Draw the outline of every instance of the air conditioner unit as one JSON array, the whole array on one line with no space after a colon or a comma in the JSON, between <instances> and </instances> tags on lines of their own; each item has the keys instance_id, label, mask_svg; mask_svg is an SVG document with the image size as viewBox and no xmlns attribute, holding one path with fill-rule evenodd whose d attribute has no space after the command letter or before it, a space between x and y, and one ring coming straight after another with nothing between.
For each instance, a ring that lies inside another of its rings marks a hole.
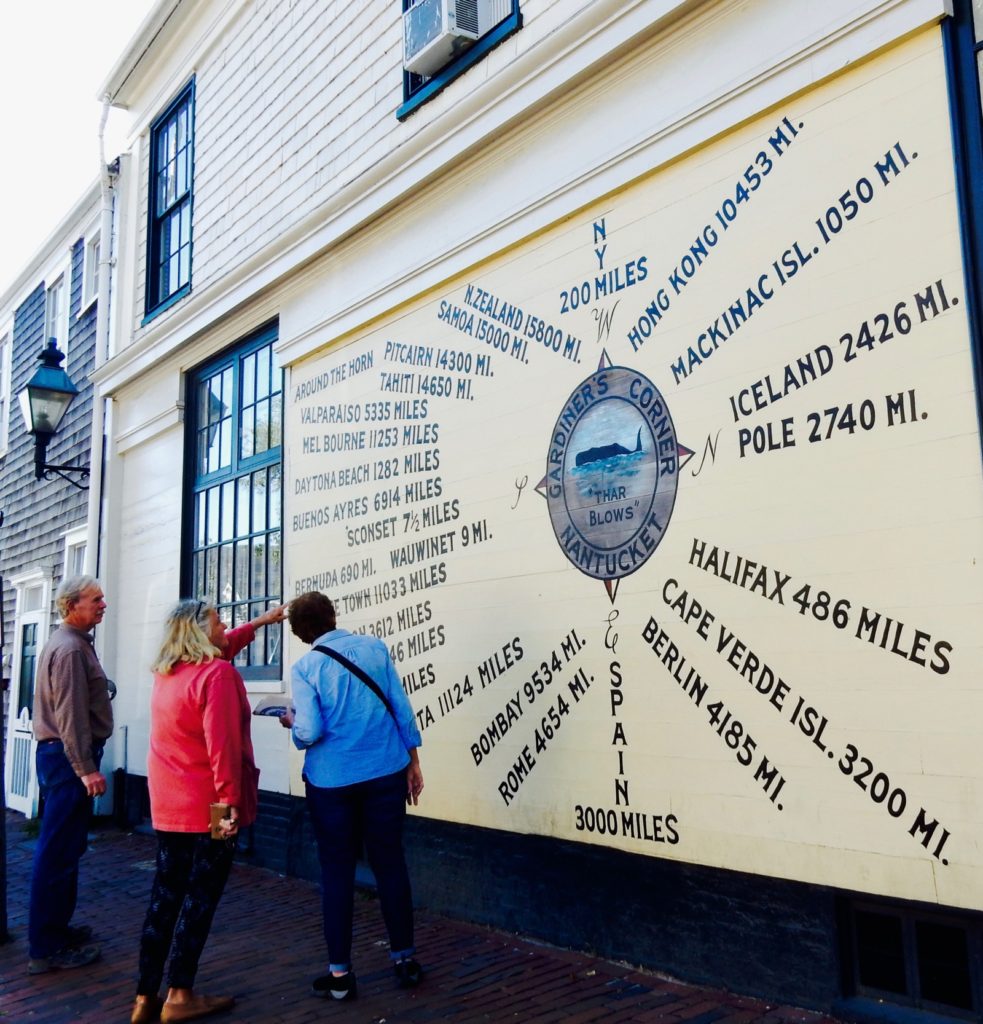
<instances>
[{"instance_id":1,"label":"air conditioner unit","mask_svg":"<svg viewBox=\"0 0 983 1024\"><path fill-rule=\"evenodd\" d=\"M417 75L431 76L449 63L493 27L493 5L491 0L418 0L403 13L404 58L402 67Z\"/></svg>"}]
</instances>

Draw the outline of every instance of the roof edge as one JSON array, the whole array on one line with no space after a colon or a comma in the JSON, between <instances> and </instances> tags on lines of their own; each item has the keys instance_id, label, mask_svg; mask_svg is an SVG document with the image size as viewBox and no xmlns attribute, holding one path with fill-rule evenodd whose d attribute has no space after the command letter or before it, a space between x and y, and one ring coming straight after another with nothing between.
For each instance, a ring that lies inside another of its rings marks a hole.
<instances>
[{"instance_id":1,"label":"roof edge","mask_svg":"<svg viewBox=\"0 0 983 1024\"><path fill-rule=\"evenodd\" d=\"M139 27L127 46L100 87L96 98L101 101L108 98L112 106L124 109L128 108L128 98L125 90L131 76L170 20L186 0L158 0Z\"/></svg>"}]
</instances>

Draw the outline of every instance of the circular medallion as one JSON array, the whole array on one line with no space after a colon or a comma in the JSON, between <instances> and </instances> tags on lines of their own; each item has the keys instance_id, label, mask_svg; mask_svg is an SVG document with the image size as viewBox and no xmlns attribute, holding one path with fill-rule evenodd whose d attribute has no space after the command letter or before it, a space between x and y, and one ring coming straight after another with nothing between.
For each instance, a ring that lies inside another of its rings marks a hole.
<instances>
[{"instance_id":1,"label":"circular medallion","mask_svg":"<svg viewBox=\"0 0 983 1024\"><path fill-rule=\"evenodd\" d=\"M605 367L585 379L571 393L553 428L547 459L547 500L554 533L566 557L584 574L602 580L620 579L638 570L656 550L666 530L674 506L678 482L679 454L675 429L664 400L655 385L641 373L624 367Z\"/></svg>"}]
</instances>

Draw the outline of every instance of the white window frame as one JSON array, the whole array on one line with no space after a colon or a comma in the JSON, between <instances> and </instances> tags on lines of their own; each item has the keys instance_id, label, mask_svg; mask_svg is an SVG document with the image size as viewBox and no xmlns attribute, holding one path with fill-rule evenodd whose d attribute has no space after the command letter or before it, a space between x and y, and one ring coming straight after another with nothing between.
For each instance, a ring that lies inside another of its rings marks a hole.
<instances>
[{"instance_id":1,"label":"white window frame","mask_svg":"<svg viewBox=\"0 0 983 1024\"><path fill-rule=\"evenodd\" d=\"M10 577L9 582L16 592L11 673L10 702L7 727L5 778L7 807L20 811L28 817L35 817L38 805L38 789L34 759L33 727L30 723L30 715L16 712L21 671L23 626L36 623L39 653L49 638L51 619L52 582L50 570L38 566ZM27 766L29 781L26 794L15 794L11 789L14 772L13 761L18 744L14 742L16 732L22 737L29 732L31 748ZM40 586L40 599L38 607L28 611L25 607L28 592Z\"/></svg>"},{"instance_id":2,"label":"white window frame","mask_svg":"<svg viewBox=\"0 0 983 1024\"><path fill-rule=\"evenodd\" d=\"M56 337L59 349L66 357L62 367L67 367L69 342L69 309L71 302L71 262L67 261L55 269L50 278L45 277L45 307L43 347L47 347L49 338ZM50 297L53 289L60 284L63 290L62 304L53 323L50 308Z\"/></svg>"},{"instance_id":3,"label":"white window frame","mask_svg":"<svg viewBox=\"0 0 983 1024\"><path fill-rule=\"evenodd\" d=\"M64 546L63 579L71 576L86 574L88 563L88 555L87 546L88 528L86 524L63 533ZM77 569L73 564L75 554L82 548L82 564Z\"/></svg>"},{"instance_id":4,"label":"white window frame","mask_svg":"<svg viewBox=\"0 0 983 1024\"><path fill-rule=\"evenodd\" d=\"M0 457L6 454L9 444L10 419L12 398L11 387L11 363L12 355L13 323L12 319L0 326Z\"/></svg>"},{"instance_id":5,"label":"white window frame","mask_svg":"<svg viewBox=\"0 0 983 1024\"><path fill-rule=\"evenodd\" d=\"M81 318L86 311L95 303L98 297L99 281L99 264L101 257L101 230L95 228L86 233L84 244L83 266L82 275L82 294L80 308L77 318Z\"/></svg>"}]
</instances>

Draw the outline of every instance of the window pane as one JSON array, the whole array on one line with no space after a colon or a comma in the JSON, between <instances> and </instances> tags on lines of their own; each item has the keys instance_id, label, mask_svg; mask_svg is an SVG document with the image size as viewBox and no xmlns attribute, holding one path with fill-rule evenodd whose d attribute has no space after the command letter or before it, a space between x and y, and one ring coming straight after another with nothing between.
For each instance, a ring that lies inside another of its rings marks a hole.
<instances>
[{"instance_id":1,"label":"window pane","mask_svg":"<svg viewBox=\"0 0 983 1024\"><path fill-rule=\"evenodd\" d=\"M209 434L207 429L198 432L197 443L197 456L196 475L204 475L208 470L208 450Z\"/></svg>"},{"instance_id":2,"label":"window pane","mask_svg":"<svg viewBox=\"0 0 983 1024\"><path fill-rule=\"evenodd\" d=\"M266 627L266 639L267 643L266 658L267 664L280 664L280 651L282 632L282 623L276 623Z\"/></svg>"},{"instance_id":3,"label":"window pane","mask_svg":"<svg viewBox=\"0 0 983 1024\"><path fill-rule=\"evenodd\" d=\"M195 504L196 508L195 515L195 545L200 548L204 546L205 542L205 536L207 492L201 492L196 497Z\"/></svg>"},{"instance_id":4,"label":"window pane","mask_svg":"<svg viewBox=\"0 0 983 1024\"><path fill-rule=\"evenodd\" d=\"M220 436L220 424L213 424L208 431L209 441L207 465L205 471L208 473L214 473L219 468L220 462L220 452L219 448Z\"/></svg>"},{"instance_id":5,"label":"window pane","mask_svg":"<svg viewBox=\"0 0 983 1024\"><path fill-rule=\"evenodd\" d=\"M266 397L270 392L270 356L271 350L270 346L266 346L257 352L257 366L256 370L257 386L257 398Z\"/></svg>"},{"instance_id":6,"label":"window pane","mask_svg":"<svg viewBox=\"0 0 983 1024\"><path fill-rule=\"evenodd\" d=\"M973 1009L972 985L966 932L962 928L930 922L918 921L916 926L919 978L922 998L967 1010Z\"/></svg>"},{"instance_id":7,"label":"window pane","mask_svg":"<svg viewBox=\"0 0 983 1024\"><path fill-rule=\"evenodd\" d=\"M208 423L215 423L222 418L226 411L226 406L222 399L222 381L221 374L210 379L208 383Z\"/></svg>"},{"instance_id":8,"label":"window pane","mask_svg":"<svg viewBox=\"0 0 983 1024\"><path fill-rule=\"evenodd\" d=\"M252 543L252 578L249 593L250 597L266 597L266 551L267 545L264 537L258 537Z\"/></svg>"},{"instance_id":9,"label":"window pane","mask_svg":"<svg viewBox=\"0 0 983 1024\"><path fill-rule=\"evenodd\" d=\"M269 552L268 567L268 578L271 582L269 597L278 597L281 577L281 565L280 532L268 533Z\"/></svg>"},{"instance_id":10,"label":"window pane","mask_svg":"<svg viewBox=\"0 0 983 1024\"><path fill-rule=\"evenodd\" d=\"M234 599L232 575L233 561L233 544L229 543L220 546L218 596L220 601L224 603Z\"/></svg>"},{"instance_id":11,"label":"window pane","mask_svg":"<svg viewBox=\"0 0 983 1024\"><path fill-rule=\"evenodd\" d=\"M281 525L280 520L281 507L280 480L281 468L278 464L269 468L269 528L274 529Z\"/></svg>"},{"instance_id":12,"label":"window pane","mask_svg":"<svg viewBox=\"0 0 983 1024\"><path fill-rule=\"evenodd\" d=\"M220 432L220 467L226 467L231 465L231 437L232 431L230 418L222 421Z\"/></svg>"},{"instance_id":13,"label":"window pane","mask_svg":"<svg viewBox=\"0 0 983 1024\"><path fill-rule=\"evenodd\" d=\"M901 918L897 916L857 910L855 917L857 955L860 983L865 986L901 994L907 994Z\"/></svg>"},{"instance_id":14,"label":"window pane","mask_svg":"<svg viewBox=\"0 0 983 1024\"><path fill-rule=\"evenodd\" d=\"M269 400L263 400L256 405L255 410L256 419L255 422L255 450L257 454L268 450L270 446L269 439Z\"/></svg>"},{"instance_id":15,"label":"window pane","mask_svg":"<svg viewBox=\"0 0 983 1024\"><path fill-rule=\"evenodd\" d=\"M235 581L233 599L241 599L250 596L251 591L250 578L250 543L247 539L236 543L235 548Z\"/></svg>"},{"instance_id":16,"label":"window pane","mask_svg":"<svg viewBox=\"0 0 983 1024\"><path fill-rule=\"evenodd\" d=\"M182 205L177 216L179 220L180 230L180 245L183 247L189 246L191 238L191 214L190 203L185 201Z\"/></svg>"},{"instance_id":17,"label":"window pane","mask_svg":"<svg viewBox=\"0 0 983 1024\"><path fill-rule=\"evenodd\" d=\"M190 280L190 259L191 253L190 246L186 245L181 249L177 259L177 263L175 271L176 278L176 282L175 290L188 284Z\"/></svg>"},{"instance_id":18,"label":"window pane","mask_svg":"<svg viewBox=\"0 0 983 1024\"><path fill-rule=\"evenodd\" d=\"M205 572L204 584L200 592L200 596L204 596L216 601L218 593L218 549L213 547L208 549L206 553Z\"/></svg>"},{"instance_id":19,"label":"window pane","mask_svg":"<svg viewBox=\"0 0 983 1024\"><path fill-rule=\"evenodd\" d=\"M169 230L165 227L161 240L159 258L160 265L159 276L159 288L161 298L165 298L170 294L172 290L170 286L170 268L168 248L169 246Z\"/></svg>"},{"instance_id":20,"label":"window pane","mask_svg":"<svg viewBox=\"0 0 983 1024\"><path fill-rule=\"evenodd\" d=\"M240 457L249 459L255 452L255 406L249 406L241 411L241 418Z\"/></svg>"},{"instance_id":21,"label":"window pane","mask_svg":"<svg viewBox=\"0 0 983 1024\"><path fill-rule=\"evenodd\" d=\"M219 488L211 488L206 492L208 504L208 519L207 534L205 540L205 544L212 545L218 543L220 538L219 521Z\"/></svg>"},{"instance_id":22,"label":"window pane","mask_svg":"<svg viewBox=\"0 0 983 1024\"><path fill-rule=\"evenodd\" d=\"M223 414L230 414L233 401L233 372L231 366L222 372L221 379L221 394L223 406Z\"/></svg>"},{"instance_id":23,"label":"window pane","mask_svg":"<svg viewBox=\"0 0 983 1024\"><path fill-rule=\"evenodd\" d=\"M251 354L242 360L242 406L252 405L255 401L255 380L256 358L255 354Z\"/></svg>"},{"instance_id":24,"label":"window pane","mask_svg":"<svg viewBox=\"0 0 983 1024\"><path fill-rule=\"evenodd\" d=\"M267 517L266 513L267 499L267 491L266 470L261 470L253 474L253 522L252 526L254 532L265 531L267 527Z\"/></svg>"},{"instance_id":25,"label":"window pane","mask_svg":"<svg viewBox=\"0 0 983 1024\"><path fill-rule=\"evenodd\" d=\"M205 556L204 552L200 552L193 557L192 578L192 594L198 595L204 592L203 587L203 583L205 567Z\"/></svg>"},{"instance_id":26,"label":"window pane","mask_svg":"<svg viewBox=\"0 0 983 1024\"><path fill-rule=\"evenodd\" d=\"M249 477L240 477L237 481L237 502L236 535L241 536L250 533L250 482Z\"/></svg>"},{"instance_id":27,"label":"window pane","mask_svg":"<svg viewBox=\"0 0 983 1024\"><path fill-rule=\"evenodd\" d=\"M282 400L282 396L278 393L273 397L271 402L270 423L270 447L273 448L280 446L281 442Z\"/></svg>"},{"instance_id":28,"label":"window pane","mask_svg":"<svg viewBox=\"0 0 983 1024\"><path fill-rule=\"evenodd\" d=\"M234 482L229 482L222 486L221 540L228 540L235 536L234 495Z\"/></svg>"}]
</instances>

